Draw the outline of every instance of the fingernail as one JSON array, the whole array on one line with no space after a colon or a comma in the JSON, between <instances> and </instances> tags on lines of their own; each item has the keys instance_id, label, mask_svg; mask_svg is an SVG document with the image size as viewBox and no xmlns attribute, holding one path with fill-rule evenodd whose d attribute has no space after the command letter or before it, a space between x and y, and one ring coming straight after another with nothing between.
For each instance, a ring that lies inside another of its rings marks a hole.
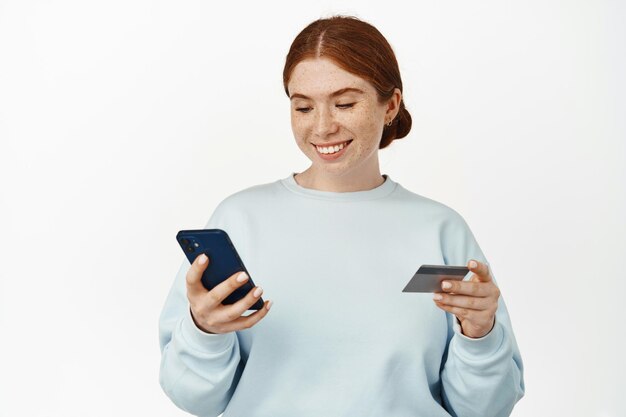
<instances>
[{"instance_id":1,"label":"fingernail","mask_svg":"<svg viewBox=\"0 0 626 417\"><path fill-rule=\"evenodd\" d=\"M241 272L238 276L236 280L239 282L243 282L247 280L248 278L247 274L245 272Z\"/></svg>"},{"instance_id":2,"label":"fingernail","mask_svg":"<svg viewBox=\"0 0 626 417\"><path fill-rule=\"evenodd\" d=\"M253 294L255 297L259 297L262 294L263 290L261 287L257 287Z\"/></svg>"},{"instance_id":3,"label":"fingernail","mask_svg":"<svg viewBox=\"0 0 626 417\"><path fill-rule=\"evenodd\" d=\"M273 301L269 301L266 307L268 311L269 311L273 303Z\"/></svg>"},{"instance_id":4,"label":"fingernail","mask_svg":"<svg viewBox=\"0 0 626 417\"><path fill-rule=\"evenodd\" d=\"M439 301L443 299L442 295L437 293L435 293L433 297L433 300Z\"/></svg>"},{"instance_id":5,"label":"fingernail","mask_svg":"<svg viewBox=\"0 0 626 417\"><path fill-rule=\"evenodd\" d=\"M477 267L477 263L474 261L470 261L470 266L471 268L475 268Z\"/></svg>"},{"instance_id":6,"label":"fingernail","mask_svg":"<svg viewBox=\"0 0 626 417\"><path fill-rule=\"evenodd\" d=\"M205 264L208 258L207 257L205 254L201 254L199 257L199 264L201 265Z\"/></svg>"},{"instance_id":7,"label":"fingernail","mask_svg":"<svg viewBox=\"0 0 626 417\"><path fill-rule=\"evenodd\" d=\"M443 282L442 284L442 288L445 289L450 289L452 287L451 283L447 282Z\"/></svg>"}]
</instances>

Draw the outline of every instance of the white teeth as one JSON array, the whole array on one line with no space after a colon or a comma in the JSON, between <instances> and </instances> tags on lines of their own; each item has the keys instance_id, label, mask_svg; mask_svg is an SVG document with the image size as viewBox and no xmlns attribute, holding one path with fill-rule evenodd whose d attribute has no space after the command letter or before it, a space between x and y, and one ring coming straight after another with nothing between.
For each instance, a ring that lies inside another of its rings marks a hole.
<instances>
[{"instance_id":1,"label":"white teeth","mask_svg":"<svg viewBox=\"0 0 626 417\"><path fill-rule=\"evenodd\" d=\"M346 145L348 141L341 144L337 145L333 147L321 147L316 145L317 150L321 153L326 154L330 154L335 153L344 148Z\"/></svg>"}]
</instances>

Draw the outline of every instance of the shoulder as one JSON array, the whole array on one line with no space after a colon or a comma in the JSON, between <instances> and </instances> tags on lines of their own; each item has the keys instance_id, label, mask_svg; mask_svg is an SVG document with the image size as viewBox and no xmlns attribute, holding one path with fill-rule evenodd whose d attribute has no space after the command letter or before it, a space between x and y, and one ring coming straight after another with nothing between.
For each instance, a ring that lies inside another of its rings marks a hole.
<instances>
[{"instance_id":1,"label":"shoulder","mask_svg":"<svg viewBox=\"0 0 626 417\"><path fill-rule=\"evenodd\" d=\"M218 215L224 215L227 213L236 214L244 212L252 207L259 208L265 205L271 204L279 196L280 190L279 180L271 182L254 185L233 193L224 198L216 207L215 212Z\"/></svg>"},{"instance_id":2,"label":"shoulder","mask_svg":"<svg viewBox=\"0 0 626 417\"><path fill-rule=\"evenodd\" d=\"M444 263L448 265L465 265L468 260L472 258L484 261L485 258L467 222L459 212L444 203L418 195L405 189L402 196L409 204L419 226L420 234L424 230L429 230L438 236Z\"/></svg>"},{"instance_id":3,"label":"shoulder","mask_svg":"<svg viewBox=\"0 0 626 417\"><path fill-rule=\"evenodd\" d=\"M226 197L220 204L226 205L234 208L234 207L251 203L258 203L263 201L267 201L267 199L278 195L280 189L279 185L279 181L274 181L272 182L264 183L251 186L236 192Z\"/></svg>"},{"instance_id":4,"label":"shoulder","mask_svg":"<svg viewBox=\"0 0 626 417\"><path fill-rule=\"evenodd\" d=\"M416 193L405 188L398 184L398 191L395 195L395 199L399 200L394 203L401 203L409 211L412 216L419 216L425 221L437 224L449 226L456 228L466 228L467 224L461 214L451 207L443 203Z\"/></svg>"}]
</instances>

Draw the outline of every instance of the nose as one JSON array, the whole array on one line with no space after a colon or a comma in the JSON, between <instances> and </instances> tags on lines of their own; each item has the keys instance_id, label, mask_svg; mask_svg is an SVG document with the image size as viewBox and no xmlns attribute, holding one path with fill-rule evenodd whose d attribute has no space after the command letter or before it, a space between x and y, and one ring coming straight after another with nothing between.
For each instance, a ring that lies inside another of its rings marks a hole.
<instances>
[{"instance_id":1,"label":"nose","mask_svg":"<svg viewBox=\"0 0 626 417\"><path fill-rule=\"evenodd\" d=\"M315 121L314 130L317 137L323 138L335 132L336 132L338 126L331 111L321 108L316 113L316 117Z\"/></svg>"}]
</instances>

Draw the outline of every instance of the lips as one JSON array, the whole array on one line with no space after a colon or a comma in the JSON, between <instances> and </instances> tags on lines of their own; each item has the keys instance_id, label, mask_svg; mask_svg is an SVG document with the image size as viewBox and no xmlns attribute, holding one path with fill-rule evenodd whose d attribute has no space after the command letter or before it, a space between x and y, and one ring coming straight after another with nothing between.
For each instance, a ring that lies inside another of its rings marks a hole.
<instances>
[{"instance_id":1,"label":"lips","mask_svg":"<svg viewBox=\"0 0 626 417\"><path fill-rule=\"evenodd\" d=\"M350 139L350 140L340 142L330 143L317 144L313 144L314 146L325 147L333 147L342 144L347 144L353 140L354 139Z\"/></svg>"},{"instance_id":2,"label":"lips","mask_svg":"<svg viewBox=\"0 0 626 417\"><path fill-rule=\"evenodd\" d=\"M311 145L314 147L315 151L320 158L327 161L333 161L341 158L348 148L353 140L351 139L344 142L340 142L333 145L334 146L345 143L343 146L343 148L336 152L324 154L325 153L320 152L317 146L313 144ZM330 144L321 147L331 146Z\"/></svg>"}]
</instances>

